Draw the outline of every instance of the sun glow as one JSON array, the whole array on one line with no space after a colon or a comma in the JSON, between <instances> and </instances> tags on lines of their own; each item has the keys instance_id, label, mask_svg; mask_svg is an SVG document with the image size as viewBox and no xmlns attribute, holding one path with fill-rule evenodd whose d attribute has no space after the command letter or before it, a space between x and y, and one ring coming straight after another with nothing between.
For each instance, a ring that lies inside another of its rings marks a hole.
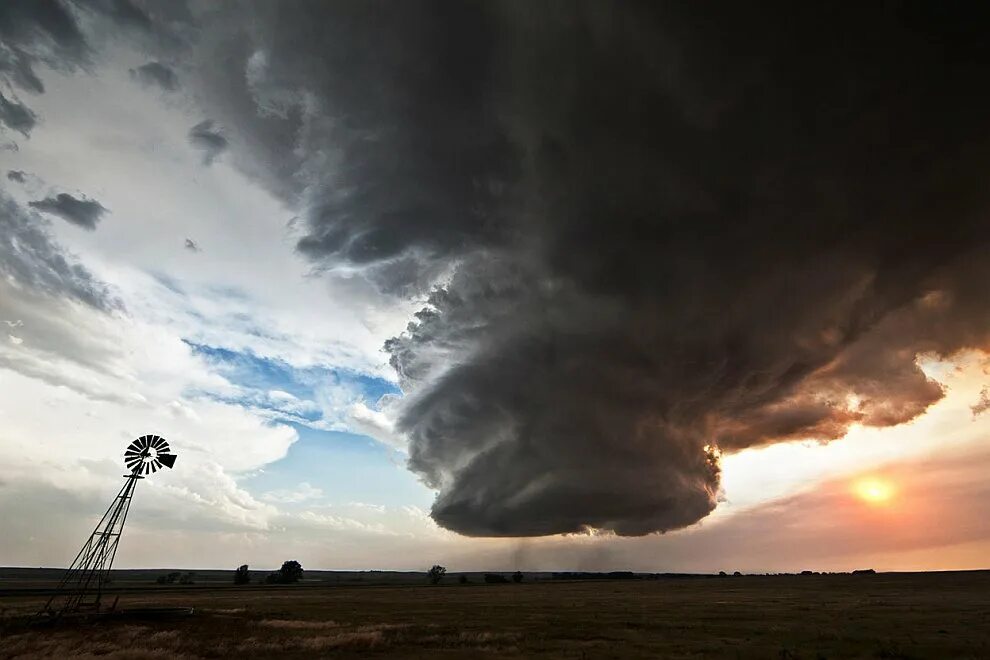
<instances>
[{"instance_id":1,"label":"sun glow","mask_svg":"<svg viewBox=\"0 0 990 660\"><path fill-rule=\"evenodd\" d=\"M853 491L857 497L870 504L877 505L881 505L885 504L891 500L895 493L894 487L889 481L875 477L866 477L855 482L853 486Z\"/></svg>"}]
</instances>

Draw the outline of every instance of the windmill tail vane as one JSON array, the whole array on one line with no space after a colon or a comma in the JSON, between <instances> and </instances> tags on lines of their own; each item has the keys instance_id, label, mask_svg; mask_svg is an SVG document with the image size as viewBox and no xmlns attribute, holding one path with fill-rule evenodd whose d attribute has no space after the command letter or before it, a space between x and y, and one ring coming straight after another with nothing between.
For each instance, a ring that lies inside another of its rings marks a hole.
<instances>
[{"instance_id":1,"label":"windmill tail vane","mask_svg":"<svg viewBox=\"0 0 990 660\"><path fill-rule=\"evenodd\" d=\"M124 463L130 473L124 476L124 483L117 495L69 567L54 593L39 614L54 618L82 611L100 611L104 587L107 583L137 482L164 467L173 468L176 458L165 439L157 435L144 435L131 442L125 450Z\"/></svg>"}]
</instances>

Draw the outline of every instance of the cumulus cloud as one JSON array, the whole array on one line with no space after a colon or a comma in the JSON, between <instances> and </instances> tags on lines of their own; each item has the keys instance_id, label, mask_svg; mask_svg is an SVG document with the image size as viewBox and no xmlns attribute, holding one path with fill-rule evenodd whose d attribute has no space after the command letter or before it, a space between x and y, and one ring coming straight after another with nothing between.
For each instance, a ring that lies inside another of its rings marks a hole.
<instances>
[{"instance_id":1,"label":"cumulus cloud","mask_svg":"<svg viewBox=\"0 0 990 660\"><path fill-rule=\"evenodd\" d=\"M345 269L400 297L436 287L409 330L386 345L405 392L389 429L409 441L409 466L439 492L432 514L443 527L473 535L540 535L596 528L633 536L691 525L714 509L719 491L718 452L789 440L840 438L851 425L891 426L913 419L944 394L917 366L917 355L987 346L987 240L983 217L989 195L980 175L990 164L990 140L983 128L990 104L973 84L986 68L979 25L964 9L791 7L767 15L742 6L575 4L566 8L501 3L443 5L424 3L256 4L204 14L194 85L212 117L238 134L238 166L302 211L298 251L318 267ZM189 138L211 160L229 146L209 120L193 128Z\"/></svg>"},{"instance_id":2,"label":"cumulus cloud","mask_svg":"<svg viewBox=\"0 0 990 660\"><path fill-rule=\"evenodd\" d=\"M95 230L102 217L108 210L97 201L83 197L77 198L67 193L60 193L56 195L40 200L28 202L29 206L43 212L54 215L72 224L91 231Z\"/></svg>"},{"instance_id":3,"label":"cumulus cloud","mask_svg":"<svg viewBox=\"0 0 990 660\"><path fill-rule=\"evenodd\" d=\"M206 120L197 124L190 129L188 136L191 145L204 152L203 160L204 164L210 165L228 148L228 141L220 131L214 127L214 122L211 120Z\"/></svg>"},{"instance_id":4,"label":"cumulus cloud","mask_svg":"<svg viewBox=\"0 0 990 660\"><path fill-rule=\"evenodd\" d=\"M179 85L177 76L173 70L167 66L157 61L152 61L134 69L129 70L132 77L146 87L157 86L166 91L173 91L177 90Z\"/></svg>"}]
</instances>

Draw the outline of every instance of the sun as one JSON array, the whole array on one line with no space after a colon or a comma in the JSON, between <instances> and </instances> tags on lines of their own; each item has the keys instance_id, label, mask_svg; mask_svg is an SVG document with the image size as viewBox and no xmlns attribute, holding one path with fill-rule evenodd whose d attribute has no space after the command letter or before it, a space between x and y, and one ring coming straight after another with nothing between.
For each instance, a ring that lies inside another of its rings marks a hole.
<instances>
[{"instance_id":1,"label":"sun","mask_svg":"<svg viewBox=\"0 0 990 660\"><path fill-rule=\"evenodd\" d=\"M876 477L865 477L855 482L853 486L853 491L857 497L870 504L877 505L882 505L887 503L892 499L895 494L895 489L892 483L884 479Z\"/></svg>"}]
</instances>

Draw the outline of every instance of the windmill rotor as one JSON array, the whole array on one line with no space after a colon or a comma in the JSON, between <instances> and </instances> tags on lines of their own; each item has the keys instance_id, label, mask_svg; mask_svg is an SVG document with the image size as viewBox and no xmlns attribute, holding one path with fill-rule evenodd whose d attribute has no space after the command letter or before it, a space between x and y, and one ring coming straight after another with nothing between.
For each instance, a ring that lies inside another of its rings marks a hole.
<instances>
[{"instance_id":1,"label":"windmill rotor","mask_svg":"<svg viewBox=\"0 0 990 660\"><path fill-rule=\"evenodd\" d=\"M131 442L125 450L124 458L126 467L135 475L145 475L155 473L164 466L171 469L175 463L176 455L171 453L168 443L165 439L157 435L144 435Z\"/></svg>"}]
</instances>

